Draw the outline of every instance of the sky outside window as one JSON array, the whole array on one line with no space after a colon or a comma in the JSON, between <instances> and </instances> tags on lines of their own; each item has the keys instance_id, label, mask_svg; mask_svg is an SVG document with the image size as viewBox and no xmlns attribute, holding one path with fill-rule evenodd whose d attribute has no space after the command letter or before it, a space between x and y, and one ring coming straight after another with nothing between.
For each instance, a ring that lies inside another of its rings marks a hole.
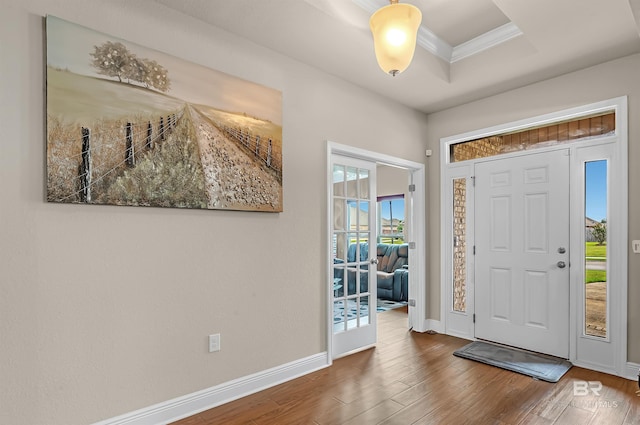
<instances>
[{"instance_id":1,"label":"sky outside window","mask_svg":"<svg viewBox=\"0 0 640 425\"><path fill-rule=\"evenodd\" d=\"M586 187L585 194L585 206L586 216L598 222L607 219L607 160L587 162L585 168L585 183Z\"/></svg>"},{"instance_id":2,"label":"sky outside window","mask_svg":"<svg viewBox=\"0 0 640 425\"><path fill-rule=\"evenodd\" d=\"M381 210L380 210L381 218L387 219L391 219L391 213L393 213L393 219L404 220L404 198L398 198L396 199L386 200L380 201Z\"/></svg>"}]
</instances>

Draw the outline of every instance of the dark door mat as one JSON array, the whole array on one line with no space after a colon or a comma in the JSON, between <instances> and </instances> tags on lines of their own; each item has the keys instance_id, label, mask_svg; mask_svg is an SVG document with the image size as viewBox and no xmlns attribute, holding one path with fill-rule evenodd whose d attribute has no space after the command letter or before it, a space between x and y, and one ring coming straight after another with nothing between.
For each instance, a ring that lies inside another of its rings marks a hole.
<instances>
[{"instance_id":1,"label":"dark door mat","mask_svg":"<svg viewBox=\"0 0 640 425\"><path fill-rule=\"evenodd\" d=\"M566 360L555 357L539 354L517 349L479 341L475 341L457 350L453 353L455 356L480 362L515 372L529 376L541 380L554 383L559 381L562 376L572 367L572 364Z\"/></svg>"}]
</instances>

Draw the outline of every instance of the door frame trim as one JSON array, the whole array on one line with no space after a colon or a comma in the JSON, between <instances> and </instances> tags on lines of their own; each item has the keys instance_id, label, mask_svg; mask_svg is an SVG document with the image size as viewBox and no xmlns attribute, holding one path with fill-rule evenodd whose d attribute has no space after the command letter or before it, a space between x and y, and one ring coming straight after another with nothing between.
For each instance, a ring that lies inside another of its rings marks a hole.
<instances>
[{"instance_id":1,"label":"door frame trim","mask_svg":"<svg viewBox=\"0 0 640 425\"><path fill-rule=\"evenodd\" d=\"M449 230L451 224L448 183L452 178L473 176L474 163L487 158L451 163L449 158L450 146L453 144L503 133L514 132L532 127L548 125L561 121L574 119L595 113L616 110L616 133L612 136L606 135L592 140L582 141L533 150L531 152L542 152L562 147L572 149L570 182L574 184L579 162L575 158L576 149L608 144L613 145L616 171L614 178L609 183L612 192L609 196L611 214L617 225L611 228L612 248L618 253L609 267L617 269L619 285L610 300L610 331L614 325L618 330L615 340L603 342L610 345L611 364L606 366L589 361L585 353L580 352L579 343L584 338L581 326L583 319L577 316L579 312L575 296L578 283L573 272L570 278L570 324L569 359L576 364L588 368L627 377L627 336L628 254L628 165L626 160L628 149L628 127L627 96L615 98L526 119L473 131L440 139L441 184L440 207L441 239L440 244L441 258L440 315L443 331L448 334L473 340L473 325L464 324L464 320L471 322L473 312L467 312L457 325L457 329L451 329L451 323L456 321L449 306L452 275L450 253L452 234ZM571 225L577 226L578 215L576 199L572 197L570 208ZM467 269L467 297L474 297L474 275ZM499 156L505 158L521 155L527 151ZM576 236L572 235L571 240L574 245ZM474 260L472 256L466 255L470 262ZM585 211L580 211L582 218Z\"/></svg>"},{"instance_id":2,"label":"door frame trim","mask_svg":"<svg viewBox=\"0 0 640 425\"><path fill-rule=\"evenodd\" d=\"M409 173L408 185L411 181L415 186L414 198L408 237L410 242L416 242L416 249L409 249L409 263L411 267L411 273L409 273L409 298L415 300L415 306L410 306L408 310L408 328L420 332L424 332L428 329L426 325L426 288L425 284L426 264L426 214L425 191L426 185L424 164L380 153L333 142L327 140L326 173L327 182L326 191L326 243L324 251L326 257L325 282L331 274L332 260L328 254L332 239L332 231L331 190L332 178L331 161L332 155L346 156L378 164L406 169ZM332 294L330 284L326 286L327 325L327 352L332 354L333 317ZM330 362L334 361L331 354L329 354Z\"/></svg>"}]
</instances>

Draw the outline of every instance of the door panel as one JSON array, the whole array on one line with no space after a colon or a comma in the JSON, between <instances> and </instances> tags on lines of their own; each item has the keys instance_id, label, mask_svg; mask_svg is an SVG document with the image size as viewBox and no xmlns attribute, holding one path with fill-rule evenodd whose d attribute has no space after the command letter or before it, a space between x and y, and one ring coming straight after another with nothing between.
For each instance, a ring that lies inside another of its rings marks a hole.
<instances>
[{"instance_id":1,"label":"door panel","mask_svg":"<svg viewBox=\"0 0 640 425\"><path fill-rule=\"evenodd\" d=\"M525 251L529 253L546 253L548 249L548 231L547 212L550 207L548 201L548 194L544 193L537 193L535 194L529 194L525 195L524 200L525 205L524 212L524 231Z\"/></svg>"},{"instance_id":2,"label":"door panel","mask_svg":"<svg viewBox=\"0 0 640 425\"><path fill-rule=\"evenodd\" d=\"M548 284L549 280L548 273L536 271L526 271L524 278L525 304L525 326L537 327L545 329L549 329L549 311L548 306L550 289Z\"/></svg>"},{"instance_id":3,"label":"door panel","mask_svg":"<svg viewBox=\"0 0 640 425\"><path fill-rule=\"evenodd\" d=\"M332 154L331 167L333 176L331 188L332 216L330 221L333 225L333 245L330 250L333 261L332 272L328 283L331 296L333 300L331 313L332 327L332 357L336 358L350 352L375 344L377 337L376 320L377 300L376 270L370 259L375 257L376 225L376 192L375 187L376 167L374 163Z\"/></svg>"},{"instance_id":4,"label":"door panel","mask_svg":"<svg viewBox=\"0 0 640 425\"><path fill-rule=\"evenodd\" d=\"M511 269L504 269L492 268L491 271L490 287L491 303L491 318L494 320L511 321L511 301Z\"/></svg>"},{"instance_id":5,"label":"door panel","mask_svg":"<svg viewBox=\"0 0 640 425\"><path fill-rule=\"evenodd\" d=\"M568 262L568 250L561 254L558 249L569 245L569 162L568 151L562 150L478 163L475 167L476 183L475 203L476 223L487 223L476 227L476 314L475 337L567 358L569 346L569 268L559 266L560 261Z\"/></svg>"},{"instance_id":6,"label":"door panel","mask_svg":"<svg viewBox=\"0 0 640 425\"><path fill-rule=\"evenodd\" d=\"M512 225L511 214L511 198L504 196L498 196L491 198L491 233L490 235L491 249L495 251L503 251L507 252L511 250L511 229Z\"/></svg>"}]
</instances>

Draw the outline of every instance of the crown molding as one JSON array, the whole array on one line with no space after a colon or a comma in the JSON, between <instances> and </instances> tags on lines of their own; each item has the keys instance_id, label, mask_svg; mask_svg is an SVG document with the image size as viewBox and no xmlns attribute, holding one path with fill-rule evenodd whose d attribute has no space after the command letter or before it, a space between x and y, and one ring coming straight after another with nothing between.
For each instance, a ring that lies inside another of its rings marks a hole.
<instances>
[{"instance_id":1,"label":"crown molding","mask_svg":"<svg viewBox=\"0 0 640 425\"><path fill-rule=\"evenodd\" d=\"M469 57L508 41L523 34L523 33L514 23L510 22L485 33L466 42L460 44L454 47L451 55L450 62L454 63L465 58Z\"/></svg>"},{"instance_id":2,"label":"crown molding","mask_svg":"<svg viewBox=\"0 0 640 425\"><path fill-rule=\"evenodd\" d=\"M418 30L417 39L417 44L434 55L450 63L453 54L454 48L436 35L424 25L421 25Z\"/></svg>"}]
</instances>

